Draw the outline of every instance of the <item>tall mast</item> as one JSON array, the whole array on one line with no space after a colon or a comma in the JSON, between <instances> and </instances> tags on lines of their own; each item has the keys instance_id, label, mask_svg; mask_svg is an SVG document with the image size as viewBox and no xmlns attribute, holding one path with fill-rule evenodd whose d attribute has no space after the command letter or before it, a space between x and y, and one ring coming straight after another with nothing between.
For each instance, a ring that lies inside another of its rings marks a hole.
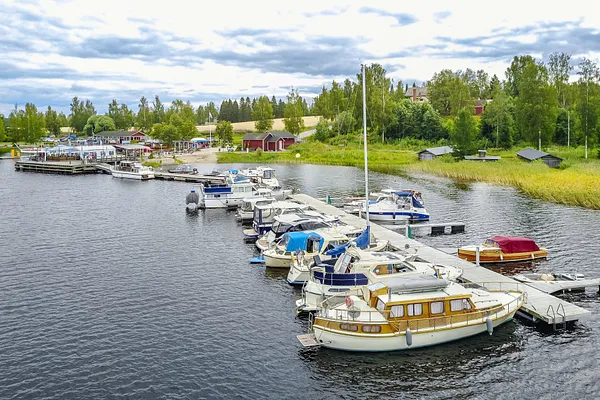
<instances>
[{"instance_id":1,"label":"tall mast","mask_svg":"<svg viewBox=\"0 0 600 400\"><path fill-rule=\"evenodd\" d=\"M367 138L366 105L366 64L363 64L362 77L362 89L363 111L363 125L364 141L363 139L364 147L364 158L365 180L365 202L366 222L367 228L369 231L369 245L370 243L370 232L369 209L369 194L368 167L367 144Z\"/></svg>"}]
</instances>

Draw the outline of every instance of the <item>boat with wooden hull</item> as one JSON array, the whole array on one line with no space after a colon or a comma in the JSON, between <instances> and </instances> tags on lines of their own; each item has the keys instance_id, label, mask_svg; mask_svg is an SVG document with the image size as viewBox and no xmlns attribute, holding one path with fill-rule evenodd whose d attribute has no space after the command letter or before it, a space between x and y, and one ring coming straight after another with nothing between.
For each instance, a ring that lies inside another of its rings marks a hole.
<instances>
[{"instance_id":1,"label":"boat with wooden hull","mask_svg":"<svg viewBox=\"0 0 600 400\"><path fill-rule=\"evenodd\" d=\"M419 277L409 280L400 278L398 284L391 282L384 284L380 282L364 287L362 295L352 295L342 294L333 296L322 302L311 326L315 341L323 347L339 350L369 352L394 351L431 346L458 340L486 332L491 335L496 327L511 320L516 312L523 305L523 292L516 290L490 291L479 288L469 288L443 279Z\"/></svg>"},{"instance_id":2,"label":"boat with wooden hull","mask_svg":"<svg viewBox=\"0 0 600 400\"><path fill-rule=\"evenodd\" d=\"M522 237L495 236L485 241L481 246L465 246L458 249L458 257L474 263L477 261L477 253L479 249L479 263L502 263L530 261L547 258L548 254L547 250L543 248L539 248L535 242L531 239Z\"/></svg>"}]
</instances>

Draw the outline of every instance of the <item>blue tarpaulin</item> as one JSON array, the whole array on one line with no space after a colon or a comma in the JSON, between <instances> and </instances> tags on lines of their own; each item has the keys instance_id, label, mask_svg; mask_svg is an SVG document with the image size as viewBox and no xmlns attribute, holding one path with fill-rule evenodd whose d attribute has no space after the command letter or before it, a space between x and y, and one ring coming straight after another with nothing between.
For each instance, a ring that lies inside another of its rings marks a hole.
<instances>
[{"instance_id":1,"label":"blue tarpaulin","mask_svg":"<svg viewBox=\"0 0 600 400\"><path fill-rule=\"evenodd\" d=\"M324 239L317 234L313 232L287 232L282 237L282 243L286 245L286 251L290 252L294 252L298 250L302 250L305 251L308 239L312 236L320 238L321 246Z\"/></svg>"},{"instance_id":2,"label":"blue tarpaulin","mask_svg":"<svg viewBox=\"0 0 600 400\"><path fill-rule=\"evenodd\" d=\"M352 241L356 244L356 246L362 249L368 247L370 243L370 230L368 226L357 238ZM350 242L343 244L339 245L328 251L325 254L333 257L338 256L344 253L346 249L350 244Z\"/></svg>"}]
</instances>

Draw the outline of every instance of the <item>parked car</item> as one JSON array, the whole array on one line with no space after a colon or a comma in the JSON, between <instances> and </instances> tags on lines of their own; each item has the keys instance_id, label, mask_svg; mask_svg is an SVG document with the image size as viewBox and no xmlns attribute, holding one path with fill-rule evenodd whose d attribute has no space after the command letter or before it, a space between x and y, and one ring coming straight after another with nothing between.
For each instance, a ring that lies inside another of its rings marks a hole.
<instances>
[{"instance_id":1,"label":"parked car","mask_svg":"<svg viewBox=\"0 0 600 400\"><path fill-rule=\"evenodd\" d=\"M183 164L176 167L177 168L169 169L168 171L169 173L186 174L194 174L192 175L198 174L198 172L197 168L193 168L191 165L187 164Z\"/></svg>"}]
</instances>

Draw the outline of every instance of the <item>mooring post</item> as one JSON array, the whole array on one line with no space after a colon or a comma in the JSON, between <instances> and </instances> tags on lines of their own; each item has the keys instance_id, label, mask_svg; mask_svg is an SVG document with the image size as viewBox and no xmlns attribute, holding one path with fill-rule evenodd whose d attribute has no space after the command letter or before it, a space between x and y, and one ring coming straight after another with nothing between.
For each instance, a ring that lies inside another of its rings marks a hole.
<instances>
[{"instance_id":1,"label":"mooring post","mask_svg":"<svg viewBox=\"0 0 600 400\"><path fill-rule=\"evenodd\" d=\"M480 246L476 246L476 266L480 266Z\"/></svg>"}]
</instances>

